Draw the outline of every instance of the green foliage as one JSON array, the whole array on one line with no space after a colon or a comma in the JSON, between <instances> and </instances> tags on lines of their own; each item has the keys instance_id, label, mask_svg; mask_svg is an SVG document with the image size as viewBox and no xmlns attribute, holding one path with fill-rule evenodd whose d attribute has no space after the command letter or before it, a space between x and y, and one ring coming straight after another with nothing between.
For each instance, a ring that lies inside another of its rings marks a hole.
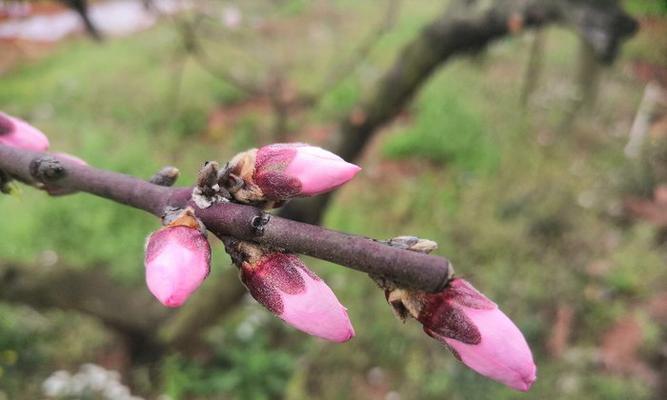
<instances>
[{"instance_id":1,"label":"green foliage","mask_svg":"<svg viewBox=\"0 0 667 400\"><path fill-rule=\"evenodd\" d=\"M309 3L305 0L288 0L283 2L280 6L277 11L282 14L289 15L293 15L302 13L307 7Z\"/></svg>"},{"instance_id":2,"label":"green foliage","mask_svg":"<svg viewBox=\"0 0 667 400\"><path fill-rule=\"evenodd\" d=\"M324 96L324 97L319 107L319 112L323 119L331 119L344 114L346 112L358 101L361 95L361 88L357 82L350 81L348 80L340 84Z\"/></svg>"},{"instance_id":3,"label":"green foliage","mask_svg":"<svg viewBox=\"0 0 667 400\"><path fill-rule=\"evenodd\" d=\"M410 126L396 132L384 148L384 153L393 158L403 158L410 157L427 160L435 163L452 164L464 170L486 172L492 170L498 163L498 154L492 138L488 133L480 114L475 112L474 99L466 90L466 85L455 82L446 75L440 79L436 79L420 96L415 107L418 112Z\"/></svg>"},{"instance_id":4,"label":"green foliage","mask_svg":"<svg viewBox=\"0 0 667 400\"><path fill-rule=\"evenodd\" d=\"M3 389L10 393L15 392L22 386L20 380L46 360L39 348L44 342L43 332L44 324L35 323L33 319L27 317L25 310L12 310L7 306L0 304L0 397Z\"/></svg>"},{"instance_id":5,"label":"green foliage","mask_svg":"<svg viewBox=\"0 0 667 400\"><path fill-rule=\"evenodd\" d=\"M163 367L163 379L165 383L165 392L175 400L191 398L195 396L207 399L228 398L243 400L266 400L278 397L283 392L294 367L294 357L286 350L268 346L266 335L256 334L249 340L240 340L233 337L217 350L213 360L204 365L175 355L166 360Z\"/></svg>"},{"instance_id":6,"label":"green foliage","mask_svg":"<svg viewBox=\"0 0 667 400\"><path fill-rule=\"evenodd\" d=\"M232 145L234 152L240 152L260 145L259 134L259 129L257 120L254 118L247 117L239 121L233 140Z\"/></svg>"},{"instance_id":7,"label":"green foliage","mask_svg":"<svg viewBox=\"0 0 667 400\"><path fill-rule=\"evenodd\" d=\"M90 359L102 343L108 341L108 337L95 322L83 317L59 312L52 312L41 315L27 307L13 307L0 303L0 400L5 396L10 399L27 400L41 397L40 382L53 372L57 365L62 367L71 365L82 359ZM71 329L76 326L76 330Z\"/></svg>"},{"instance_id":8,"label":"green foliage","mask_svg":"<svg viewBox=\"0 0 667 400\"><path fill-rule=\"evenodd\" d=\"M667 14L667 0L629 0L625 2L626 9L633 14L640 15L648 15L659 16Z\"/></svg>"}]
</instances>

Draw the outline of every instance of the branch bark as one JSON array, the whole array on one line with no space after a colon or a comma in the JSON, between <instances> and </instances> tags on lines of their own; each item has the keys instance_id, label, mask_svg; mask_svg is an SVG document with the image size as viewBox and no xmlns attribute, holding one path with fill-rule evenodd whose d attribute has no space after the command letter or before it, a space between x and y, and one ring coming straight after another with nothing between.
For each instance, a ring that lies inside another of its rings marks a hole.
<instances>
[{"instance_id":1,"label":"branch bark","mask_svg":"<svg viewBox=\"0 0 667 400\"><path fill-rule=\"evenodd\" d=\"M473 7L466 7L471 14L466 15L448 10L424 28L417 37L407 44L400 52L393 65L380 80L371 95L352 108L349 114L339 122L339 144L334 152L349 161L357 160L376 131L396 117L437 69L453 57L479 51L494 41L515 33L517 29L536 28L553 23L562 23L576 30L586 42L590 44L599 60L610 62L616 54L621 42L636 30L636 22L623 11L616 0L508 0L493 2L492 6L481 12ZM315 224L320 222L332 194L292 202L282 209L280 215L295 220Z\"/></svg>"},{"instance_id":2,"label":"branch bark","mask_svg":"<svg viewBox=\"0 0 667 400\"><path fill-rule=\"evenodd\" d=\"M71 161L46 154L0 145L0 169L25 182L35 182L64 189L89 193L149 212L159 217L163 215L167 207L185 208L189 206L209 230L219 237L230 236L284 249L291 252L308 255L371 274L387 278L403 286L428 291L438 291L446 284L451 274L449 262L444 258L394 248L372 239L343 233L274 216L259 230L254 226L262 211L254 207L232 203L219 203L204 209L198 207L191 198L191 188L172 188L160 186L129 176L76 164Z\"/></svg>"}]
</instances>

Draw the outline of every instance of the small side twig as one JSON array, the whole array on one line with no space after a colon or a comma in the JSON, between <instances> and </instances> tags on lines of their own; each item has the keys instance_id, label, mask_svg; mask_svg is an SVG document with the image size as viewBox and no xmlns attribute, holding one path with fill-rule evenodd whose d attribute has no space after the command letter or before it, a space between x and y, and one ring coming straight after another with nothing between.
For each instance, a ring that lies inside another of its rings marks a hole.
<instances>
[{"instance_id":1,"label":"small side twig","mask_svg":"<svg viewBox=\"0 0 667 400\"><path fill-rule=\"evenodd\" d=\"M193 21L185 19L180 22L179 28L184 44L185 50L199 66L211 75L229 84L244 93L254 96L263 94L263 90L260 89L257 84L242 79L238 77L222 65L214 65L205 48L201 43L198 36L197 27L197 21Z\"/></svg>"},{"instance_id":2,"label":"small side twig","mask_svg":"<svg viewBox=\"0 0 667 400\"><path fill-rule=\"evenodd\" d=\"M149 182L157 185L169 187L173 186L177 180L181 172L175 167L171 166L165 166L159 171L149 179Z\"/></svg>"}]
</instances>

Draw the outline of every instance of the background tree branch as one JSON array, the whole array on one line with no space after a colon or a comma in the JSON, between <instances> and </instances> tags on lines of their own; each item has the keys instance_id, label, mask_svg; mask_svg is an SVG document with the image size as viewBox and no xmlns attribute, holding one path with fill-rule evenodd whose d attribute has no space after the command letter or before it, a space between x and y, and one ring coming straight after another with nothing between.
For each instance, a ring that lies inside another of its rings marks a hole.
<instances>
[{"instance_id":1,"label":"background tree branch","mask_svg":"<svg viewBox=\"0 0 667 400\"><path fill-rule=\"evenodd\" d=\"M339 85L342 81L353 73L362 62L366 60L373 49L383 36L394 24L401 5L399 0L387 0L387 4L382 17L378 23L343 62L334 66L327 72L324 80L320 87L311 94L305 94L301 95L300 102L314 105L325 95Z\"/></svg>"},{"instance_id":2,"label":"background tree branch","mask_svg":"<svg viewBox=\"0 0 667 400\"><path fill-rule=\"evenodd\" d=\"M101 265L88 269L78 269L59 264L47 267L38 267L12 263L0 265L0 301L24 304L40 310L57 309L76 312L95 318L112 330L124 337L127 343L150 347L151 352L159 353L168 350L191 352L202 348L202 334L242 301L246 293L245 288L238 283L236 271L230 267L212 281L206 283L192 298L187 306L173 311L160 305L143 286L139 287L121 285L105 272ZM136 350L141 354L147 354L140 349Z\"/></svg>"},{"instance_id":3,"label":"background tree branch","mask_svg":"<svg viewBox=\"0 0 667 400\"><path fill-rule=\"evenodd\" d=\"M358 159L374 134L382 127L394 119L406 106L437 69L453 57L479 51L493 42L525 28L537 28L554 23L561 23L574 29L590 45L598 59L609 62L615 57L621 42L636 30L637 24L628 14L623 11L616 0L598 1L572 0L509 0L495 2L481 11L472 5L456 9L456 13L449 9L424 28L417 37L410 42L401 50L392 66L378 82L371 94L352 109L339 123L336 153L350 161ZM280 216L314 224L319 224L333 193L292 202L280 210Z\"/></svg>"},{"instance_id":4,"label":"background tree branch","mask_svg":"<svg viewBox=\"0 0 667 400\"><path fill-rule=\"evenodd\" d=\"M170 347L186 352L190 352L199 348L201 344L201 334L208 328L214 325L224 316L240 304L247 292L244 286L238 283L238 273L235 268L229 268L213 281L203 285L197 293L191 298L186 307L183 307L176 313L163 323L159 330L160 342L164 343Z\"/></svg>"}]
</instances>

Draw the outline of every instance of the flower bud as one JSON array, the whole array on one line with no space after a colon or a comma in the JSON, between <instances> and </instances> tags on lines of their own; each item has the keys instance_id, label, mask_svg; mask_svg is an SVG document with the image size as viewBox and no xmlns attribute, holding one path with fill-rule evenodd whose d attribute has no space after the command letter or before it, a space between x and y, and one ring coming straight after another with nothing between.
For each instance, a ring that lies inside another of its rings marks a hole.
<instances>
[{"instance_id":1,"label":"flower bud","mask_svg":"<svg viewBox=\"0 0 667 400\"><path fill-rule=\"evenodd\" d=\"M145 254L146 282L151 293L163 304L168 307L180 307L202 283L207 276L210 270L211 249L206 237L199 228L199 224L190 210L186 210L181 217L177 218L169 225L151 234L148 239Z\"/></svg>"},{"instance_id":2,"label":"flower bud","mask_svg":"<svg viewBox=\"0 0 667 400\"><path fill-rule=\"evenodd\" d=\"M351 339L355 334L345 307L341 305L332 290L295 255L272 251L268 251L247 242L240 242L239 249L245 260L240 262L241 279L255 299L288 324L311 335L335 342L345 342Z\"/></svg>"},{"instance_id":3,"label":"flower bud","mask_svg":"<svg viewBox=\"0 0 667 400\"><path fill-rule=\"evenodd\" d=\"M400 289L388 292L386 297L400 317L410 315L422 323L425 332L448 347L457 358L469 367L481 374L517 390L527 391L536 379L536 370L531 351L522 334L513 322L492 302L463 279L456 278L452 280L442 292L438 293L411 292Z\"/></svg>"},{"instance_id":4,"label":"flower bud","mask_svg":"<svg viewBox=\"0 0 667 400\"><path fill-rule=\"evenodd\" d=\"M48 138L40 131L21 119L16 118L0 112L0 144L23 149L41 152L46 151L49 146Z\"/></svg>"},{"instance_id":5,"label":"flower bud","mask_svg":"<svg viewBox=\"0 0 667 400\"><path fill-rule=\"evenodd\" d=\"M413 236L399 236L390 239L386 242L389 246L412 251L428 254L437 249L438 246L436 242L431 240L420 238Z\"/></svg>"},{"instance_id":6,"label":"flower bud","mask_svg":"<svg viewBox=\"0 0 667 400\"><path fill-rule=\"evenodd\" d=\"M345 161L340 157L322 148L301 143L285 143L268 145L239 154L230 162L231 172L245 181L245 187L233 194L238 201L253 202L266 200L275 201L281 201L295 197L312 196L330 191L342 185L350 180L359 172L361 168Z\"/></svg>"}]
</instances>

